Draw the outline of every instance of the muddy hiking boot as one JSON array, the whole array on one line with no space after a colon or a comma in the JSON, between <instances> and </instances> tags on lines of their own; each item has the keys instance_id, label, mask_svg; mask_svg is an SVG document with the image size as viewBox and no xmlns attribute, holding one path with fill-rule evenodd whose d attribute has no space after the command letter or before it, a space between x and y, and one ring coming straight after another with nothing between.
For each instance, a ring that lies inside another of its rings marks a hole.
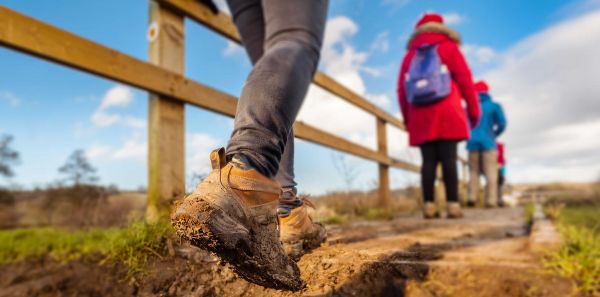
<instances>
[{"instance_id":1,"label":"muddy hiking boot","mask_svg":"<svg viewBox=\"0 0 600 297\"><path fill-rule=\"evenodd\" d=\"M215 253L225 262L229 263L237 274L247 280L265 287L290 290L298 290L304 287L297 264L286 255L279 239L276 210L281 190L278 183L264 176L252 168L247 170L237 168L230 162L226 162L224 148L211 152L210 157L213 170L205 180L199 184L193 193L175 204L171 216L172 223L178 235L195 246Z\"/></svg>"},{"instance_id":2,"label":"muddy hiking boot","mask_svg":"<svg viewBox=\"0 0 600 297\"><path fill-rule=\"evenodd\" d=\"M440 213L438 212L437 207L434 202L425 202L423 206L423 217L426 219L431 219L438 218L440 217Z\"/></svg>"},{"instance_id":3,"label":"muddy hiking boot","mask_svg":"<svg viewBox=\"0 0 600 297\"><path fill-rule=\"evenodd\" d=\"M307 198L297 199L296 194L291 191L286 191L281 195L287 195L292 197L283 197L280 201L293 200L300 202L300 205L292 208L288 207L284 204L278 208L278 213L280 225L280 237L286 253L292 259L298 261L302 255L309 251L318 247L326 241L327 235L325 227L319 223L314 223L307 211L307 207L315 207Z\"/></svg>"},{"instance_id":4,"label":"muddy hiking boot","mask_svg":"<svg viewBox=\"0 0 600 297\"><path fill-rule=\"evenodd\" d=\"M447 206L447 218L454 219L458 218L462 218L464 216L461 208L460 203L456 202L449 202Z\"/></svg>"}]
</instances>

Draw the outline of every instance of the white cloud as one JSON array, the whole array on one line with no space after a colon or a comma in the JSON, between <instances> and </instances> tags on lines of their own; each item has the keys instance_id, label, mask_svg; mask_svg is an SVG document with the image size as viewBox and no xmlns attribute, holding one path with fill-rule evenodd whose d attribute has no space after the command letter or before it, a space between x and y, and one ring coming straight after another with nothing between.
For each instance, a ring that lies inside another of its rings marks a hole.
<instances>
[{"instance_id":1,"label":"white cloud","mask_svg":"<svg viewBox=\"0 0 600 297\"><path fill-rule=\"evenodd\" d=\"M111 146L97 143L92 145L91 147L86 150L86 155L89 159L96 160L128 160L145 161L147 157L147 142L139 137L135 136L130 139L126 140L122 145L116 148Z\"/></svg>"},{"instance_id":2,"label":"white cloud","mask_svg":"<svg viewBox=\"0 0 600 297\"><path fill-rule=\"evenodd\" d=\"M124 119L124 124L132 128L138 129L142 129L146 128L147 125L145 120L136 117L130 116L126 116Z\"/></svg>"},{"instance_id":3,"label":"white cloud","mask_svg":"<svg viewBox=\"0 0 600 297\"><path fill-rule=\"evenodd\" d=\"M600 85L596 82L600 74L600 59L597 59L597 50L600 46L600 39L588 37L600 35L600 10L559 23L522 41L503 54L500 66L484 75L490 84L495 98L504 105L509 122L506 138L510 177L516 181L582 180L590 180L596 178L600 169L600 156L597 152L600 145Z\"/></svg>"},{"instance_id":4,"label":"white cloud","mask_svg":"<svg viewBox=\"0 0 600 297\"><path fill-rule=\"evenodd\" d=\"M112 125L120 121L121 120L121 116L117 114L111 114L99 109L100 110L98 110L92 114L91 119L92 123L97 126L102 127L107 127Z\"/></svg>"},{"instance_id":5,"label":"white cloud","mask_svg":"<svg viewBox=\"0 0 600 297\"><path fill-rule=\"evenodd\" d=\"M366 66L362 66L360 70L366 74L367 74L373 77L378 77L382 76L384 71L380 68L370 67Z\"/></svg>"},{"instance_id":6,"label":"white cloud","mask_svg":"<svg viewBox=\"0 0 600 297\"><path fill-rule=\"evenodd\" d=\"M107 91L103 97L99 109L105 110L111 107L126 107L133 102L134 98L133 91L128 87L121 85L116 85Z\"/></svg>"},{"instance_id":7,"label":"white cloud","mask_svg":"<svg viewBox=\"0 0 600 297\"><path fill-rule=\"evenodd\" d=\"M389 95L385 94L367 94L365 95L366 99L370 101L378 106L383 109L387 109L391 108L391 100Z\"/></svg>"},{"instance_id":8,"label":"white cloud","mask_svg":"<svg viewBox=\"0 0 600 297\"><path fill-rule=\"evenodd\" d=\"M465 44L461 46L461 49L464 54L466 58L470 63L485 64L489 63L495 60L498 55L495 50L487 46L483 46L475 44Z\"/></svg>"},{"instance_id":9,"label":"white cloud","mask_svg":"<svg viewBox=\"0 0 600 297\"><path fill-rule=\"evenodd\" d=\"M458 13L454 12L451 12L447 13L443 13L442 15L445 24L450 26L457 25L458 25L466 21L467 19L466 17Z\"/></svg>"},{"instance_id":10,"label":"white cloud","mask_svg":"<svg viewBox=\"0 0 600 297\"><path fill-rule=\"evenodd\" d=\"M99 127L108 127L118 123L121 123L132 128L146 128L145 120L131 116L125 116L118 114L113 111L116 108L124 108L129 106L134 100L134 94L131 88L121 85L115 85L106 92L102 98L100 105L91 116L90 119L93 124Z\"/></svg>"},{"instance_id":11,"label":"white cloud","mask_svg":"<svg viewBox=\"0 0 600 297\"><path fill-rule=\"evenodd\" d=\"M391 103L390 95L368 93L361 72L369 73L369 67L364 66L368 58L368 53L356 50L350 40L358 31L358 25L346 16L340 16L328 20L322 52L321 65L325 73L330 75L343 85L378 105L384 108L389 108ZM370 148L375 149L376 144L375 127L376 120L373 116L349 103L313 85L309 88L309 92L298 117L298 120L323 128L327 131L346 138L352 141ZM400 145L390 150L399 151L406 149L407 145L401 143L401 137L406 138L406 134L399 136L399 142L394 143Z\"/></svg>"},{"instance_id":12,"label":"white cloud","mask_svg":"<svg viewBox=\"0 0 600 297\"><path fill-rule=\"evenodd\" d=\"M130 139L125 142L122 147L119 148L112 152L111 158L116 160L129 159L145 160L147 155L147 142L136 139Z\"/></svg>"},{"instance_id":13,"label":"white cloud","mask_svg":"<svg viewBox=\"0 0 600 297\"><path fill-rule=\"evenodd\" d=\"M234 42L230 40L227 40L225 49L223 51L223 55L227 57L229 57L242 54L244 53L244 49L241 46Z\"/></svg>"},{"instance_id":14,"label":"white cloud","mask_svg":"<svg viewBox=\"0 0 600 297\"><path fill-rule=\"evenodd\" d=\"M112 150L110 146L108 146L100 144L94 144L89 148L85 151L85 153L86 157L92 160L99 159L107 156L111 151Z\"/></svg>"},{"instance_id":15,"label":"white cloud","mask_svg":"<svg viewBox=\"0 0 600 297\"><path fill-rule=\"evenodd\" d=\"M311 85L306 99L298 116L298 120L322 127L327 127L327 131L358 141L373 133L374 120L370 115L356 107L347 103L318 87ZM356 51L349 40L358 30L357 24L347 17L341 16L328 19L322 51L321 64L325 71L341 83L359 94L365 94L366 87L360 73L360 69L367 58L367 53ZM371 125L364 125L368 121ZM375 143L371 143L372 148Z\"/></svg>"},{"instance_id":16,"label":"white cloud","mask_svg":"<svg viewBox=\"0 0 600 297\"><path fill-rule=\"evenodd\" d=\"M186 159L187 171L190 173L205 174L210 172L211 168L209 157L210 152L217 147L218 147L219 141L211 136L203 133L188 133L186 136Z\"/></svg>"},{"instance_id":17,"label":"white cloud","mask_svg":"<svg viewBox=\"0 0 600 297\"><path fill-rule=\"evenodd\" d=\"M370 48L372 51L376 51L384 53L388 52L390 47L389 37L389 33L390 32L386 31L378 34L372 43L371 42Z\"/></svg>"},{"instance_id":18,"label":"white cloud","mask_svg":"<svg viewBox=\"0 0 600 297\"><path fill-rule=\"evenodd\" d=\"M7 91L1 91L0 94L0 100L6 101L10 106L15 107L19 105L21 101L21 99L12 93Z\"/></svg>"}]
</instances>

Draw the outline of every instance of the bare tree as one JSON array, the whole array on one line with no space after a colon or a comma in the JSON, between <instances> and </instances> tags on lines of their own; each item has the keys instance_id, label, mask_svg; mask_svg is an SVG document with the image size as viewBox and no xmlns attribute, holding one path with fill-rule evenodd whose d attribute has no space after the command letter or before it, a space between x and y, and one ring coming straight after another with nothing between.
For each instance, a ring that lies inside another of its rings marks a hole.
<instances>
[{"instance_id":1,"label":"bare tree","mask_svg":"<svg viewBox=\"0 0 600 297\"><path fill-rule=\"evenodd\" d=\"M332 161L335 168L343 179L346 186L346 191L350 191L359 172L357 171L355 167L348 164L347 160L345 155L337 153L333 153L332 156Z\"/></svg>"},{"instance_id":2,"label":"bare tree","mask_svg":"<svg viewBox=\"0 0 600 297\"><path fill-rule=\"evenodd\" d=\"M0 176L10 177L14 176L14 172L11 167L19 163L19 153L10 147L11 143L13 140L13 136L9 135L3 135L0 141Z\"/></svg>"},{"instance_id":3,"label":"bare tree","mask_svg":"<svg viewBox=\"0 0 600 297\"><path fill-rule=\"evenodd\" d=\"M79 149L73 152L67 160L65 164L58 169L58 171L66 176L66 180L72 182L74 186L78 186L84 184L92 184L96 182L99 178L95 175L96 169L90 164L85 155L83 150Z\"/></svg>"}]
</instances>

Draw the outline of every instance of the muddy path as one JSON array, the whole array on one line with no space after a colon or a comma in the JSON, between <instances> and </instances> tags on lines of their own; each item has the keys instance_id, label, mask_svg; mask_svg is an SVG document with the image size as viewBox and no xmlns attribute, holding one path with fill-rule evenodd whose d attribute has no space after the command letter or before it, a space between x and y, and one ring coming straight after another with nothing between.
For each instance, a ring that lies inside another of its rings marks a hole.
<instances>
[{"instance_id":1,"label":"muddy path","mask_svg":"<svg viewBox=\"0 0 600 297\"><path fill-rule=\"evenodd\" d=\"M214 256L187 246L175 246L174 251L177 256L166 259L153 259L146 275L126 280L124 267L99 264L93 259L61 263L45 260L26 261L0 267L0 296L568 296L572 285L567 281L544 272L538 258L529 251L527 229L522 208L487 210L468 210L465 218L457 220L423 220L418 217L404 218L383 222L358 222L328 227L329 237L328 243L302 258L299 263L307 287L302 291L293 293L267 289L248 283L236 277L227 266L220 265Z\"/></svg>"}]
</instances>

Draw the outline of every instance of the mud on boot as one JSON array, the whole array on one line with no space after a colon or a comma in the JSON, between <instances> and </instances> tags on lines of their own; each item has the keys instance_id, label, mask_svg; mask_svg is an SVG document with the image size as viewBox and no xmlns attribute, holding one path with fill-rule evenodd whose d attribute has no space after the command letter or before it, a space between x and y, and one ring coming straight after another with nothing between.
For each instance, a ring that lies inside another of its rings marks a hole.
<instances>
[{"instance_id":1,"label":"mud on boot","mask_svg":"<svg viewBox=\"0 0 600 297\"><path fill-rule=\"evenodd\" d=\"M298 261L302 255L311 250L319 247L327 238L327 233L325 228L322 224L313 222L307 211L307 205L314 208L313 204L307 199L303 197L301 205L287 212L279 212L280 232L281 240L287 255L294 260Z\"/></svg>"},{"instance_id":2,"label":"mud on boot","mask_svg":"<svg viewBox=\"0 0 600 297\"><path fill-rule=\"evenodd\" d=\"M201 182L193 193L175 204L170 218L178 236L188 241L193 245L217 254L225 262L231 265L234 271L242 278L265 287L289 290L301 290L304 285L300 277L300 272L295 262L286 255L279 239L278 233L276 209L280 192L279 184L262 175L253 169L242 170L225 161L224 148L212 152L210 156L213 170L205 180Z\"/></svg>"}]
</instances>

